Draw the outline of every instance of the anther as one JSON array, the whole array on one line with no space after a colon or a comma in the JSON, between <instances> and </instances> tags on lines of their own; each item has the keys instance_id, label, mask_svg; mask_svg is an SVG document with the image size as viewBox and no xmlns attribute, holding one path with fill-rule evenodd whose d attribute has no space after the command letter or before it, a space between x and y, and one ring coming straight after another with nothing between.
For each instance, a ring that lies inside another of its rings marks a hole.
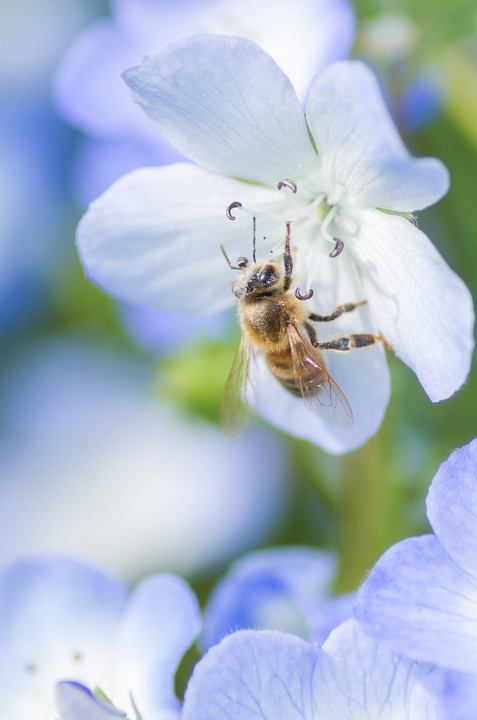
<instances>
[{"instance_id":1,"label":"anther","mask_svg":"<svg viewBox=\"0 0 477 720\"><path fill-rule=\"evenodd\" d=\"M297 187L296 183L292 180L291 180L287 178L278 183L277 187L280 191L283 187L287 187L291 189L294 194L297 192Z\"/></svg>"},{"instance_id":2,"label":"anther","mask_svg":"<svg viewBox=\"0 0 477 720\"><path fill-rule=\"evenodd\" d=\"M339 238L335 237L333 237L333 241L335 242L335 246L333 250L329 253L329 257L331 258L335 258L336 257L341 253L344 248L344 243Z\"/></svg>"},{"instance_id":3,"label":"anther","mask_svg":"<svg viewBox=\"0 0 477 720\"><path fill-rule=\"evenodd\" d=\"M227 217L231 220L235 220L237 218L230 212L234 209L238 208L242 208L242 203L238 201L234 201L236 202L233 202L227 207L226 212Z\"/></svg>"},{"instance_id":4,"label":"anther","mask_svg":"<svg viewBox=\"0 0 477 720\"><path fill-rule=\"evenodd\" d=\"M314 293L313 289L309 288L311 289L307 292L303 296L299 288L296 288L295 293L296 298L299 300L303 301L308 300L312 297Z\"/></svg>"}]
</instances>

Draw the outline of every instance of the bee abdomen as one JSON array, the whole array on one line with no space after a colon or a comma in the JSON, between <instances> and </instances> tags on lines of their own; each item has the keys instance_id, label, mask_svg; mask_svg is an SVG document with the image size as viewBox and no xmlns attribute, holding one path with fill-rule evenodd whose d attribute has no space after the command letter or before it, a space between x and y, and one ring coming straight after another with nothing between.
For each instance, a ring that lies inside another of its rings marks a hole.
<instances>
[{"instance_id":1,"label":"bee abdomen","mask_svg":"<svg viewBox=\"0 0 477 720\"><path fill-rule=\"evenodd\" d=\"M269 369L273 376L282 384L285 389L295 396L300 397L302 396L301 390L296 380L293 364L290 351L280 354L268 353L265 358Z\"/></svg>"},{"instance_id":2,"label":"bee abdomen","mask_svg":"<svg viewBox=\"0 0 477 720\"><path fill-rule=\"evenodd\" d=\"M315 365L310 365L309 368L302 367L300 373L300 380L296 375L290 351L281 354L268 353L265 358L270 371L288 392L297 397L311 397L317 395L323 387L324 375L318 371Z\"/></svg>"}]
</instances>

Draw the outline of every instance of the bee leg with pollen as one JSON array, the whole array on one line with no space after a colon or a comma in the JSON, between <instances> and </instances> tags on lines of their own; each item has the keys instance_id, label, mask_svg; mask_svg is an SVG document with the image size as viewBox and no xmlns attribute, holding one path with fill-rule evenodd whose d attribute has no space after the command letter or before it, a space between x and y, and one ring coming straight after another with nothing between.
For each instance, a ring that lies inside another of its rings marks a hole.
<instances>
[{"instance_id":1,"label":"bee leg with pollen","mask_svg":"<svg viewBox=\"0 0 477 720\"><path fill-rule=\"evenodd\" d=\"M380 342L383 344L386 349L391 350L391 346L389 344L383 337L365 333L353 334L337 338L322 342L312 342L313 345L320 350L326 351L345 352L350 352L354 350L370 346Z\"/></svg>"},{"instance_id":2,"label":"bee leg with pollen","mask_svg":"<svg viewBox=\"0 0 477 720\"><path fill-rule=\"evenodd\" d=\"M283 258L285 274L284 279L284 290L287 291L290 287L292 278L293 268L293 259L291 251L290 243L291 231L291 222L287 220L286 225L286 229L285 246Z\"/></svg>"}]
</instances>

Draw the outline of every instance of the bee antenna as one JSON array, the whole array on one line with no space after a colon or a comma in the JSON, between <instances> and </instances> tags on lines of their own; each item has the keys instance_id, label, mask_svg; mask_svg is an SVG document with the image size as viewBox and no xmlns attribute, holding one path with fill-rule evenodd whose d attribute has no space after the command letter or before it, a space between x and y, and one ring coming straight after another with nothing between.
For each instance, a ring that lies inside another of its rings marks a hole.
<instances>
[{"instance_id":1,"label":"bee antenna","mask_svg":"<svg viewBox=\"0 0 477 720\"><path fill-rule=\"evenodd\" d=\"M228 264L231 269L241 269L237 266L233 266L230 261L222 244L220 247L225 258Z\"/></svg>"}]
</instances>

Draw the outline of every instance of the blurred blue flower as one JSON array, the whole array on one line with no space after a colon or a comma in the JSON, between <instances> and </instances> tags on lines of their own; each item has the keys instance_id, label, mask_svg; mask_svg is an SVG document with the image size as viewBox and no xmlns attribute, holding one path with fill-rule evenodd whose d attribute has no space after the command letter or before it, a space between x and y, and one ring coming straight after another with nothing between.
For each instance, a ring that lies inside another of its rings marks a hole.
<instances>
[{"instance_id":1,"label":"blurred blue flower","mask_svg":"<svg viewBox=\"0 0 477 720\"><path fill-rule=\"evenodd\" d=\"M181 657L193 641L200 628L199 610L195 596L184 581L172 575L156 575L144 579L130 596L122 583L88 566L69 558L52 557L20 561L5 569L0 575L0 671L1 678L0 709L2 717L12 720L50 720L55 716L54 691L57 681L71 680L93 688L97 687L120 707L129 708L131 700L146 719L179 717L180 704L174 693L174 675Z\"/></svg>"},{"instance_id":2,"label":"blurred blue flower","mask_svg":"<svg viewBox=\"0 0 477 720\"><path fill-rule=\"evenodd\" d=\"M123 325L130 336L139 347L146 351L154 353L163 353L176 350L186 343L200 338L216 339L224 336L233 325L230 311L222 311L204 316L180 313L159 313L150 309L120 302L118 309Z\"/></svg>"},{"instance_id":3,"label":"blurred blue flower","mask_svg":"<svg viewBox=\"0 0 477 720\"><path fill-rule=\"evenodd\" d=\"M231 632L240 629L270 629L292 632L308 640L323 642L332 630L343 621L352 616L353 594L334 599L331 592L331 584L336 571L336 560L330 553L305 547L277 547L252 553L236 561L214 589L204 611L203 626L200 642L202 648L207 649L216 644Z\"/></svg>"},{"instance_id":4,"label":"blurred blue flower","mask_svg":"<svg viewBox=\"0 0 477 720\"><path fill-rule=\"evenodd\" d=\"M347 57L353 37L354 25L353 8L347 0L296 0L292 5L286 0L242 0L239 5L226 0L179 0L157 3L150 0L112 0L112 17L97 24L82 34L66 56L57 76L55 92L57 108L68 121L92 136L84 145L78 158L77 186L82 201L89 201L125 172L141 166L163 164L175 161L181 156L165 139L161 138L137 107L131 104L129 94L120 79L120 72L126 67L140 61L147 52L156 50L164 45L199 32L237 34L253 39L266 49L289 75L303 100L312 77L328 63Z\"/></svg>"},{"instance_id":5,"label":"blurred blue flower","mask_svg":"<svg viewBox=\"0 0 477 720\"><path fill-rule=\"evenodd\" d=\"M2 565L21 555L50 552L76 554L128 580L159 569L187 574L216 569L270 536L286 511L288 491L284 453L271 434L258 428L231 444L214 425L187 417L150 395L154 378L152 362L141 362L88 338L70 338L31 347L15 356L0 388L0 561Z\"/></svg>"},{"instance_id":6,"label":"blurred blue flower","mask_svg":"<svg viewBox=\"0 0 477 720\"><path fill-rule=\"evenodd\" d=\"M436 68L433 72L433 69L423 70L413 78L411 82L405 88L399 99L398 107L401 120L405 127L410 131L415 132L433 120L440 112L442 107L444 90L441 76Z\"/></svg>"},{"instance_id":7,"label":"blurred blue flower","mask_svg":"<svg viewBox=\"0 0 477 720\"><path fill-rule=\"evenodd\" d=\"M291 635L274 631L240 631L229 636L211 649L195 667L185 693L182 720L254 720L259 717L263 720L381 720L385 718L416 720L438 720L439 698L432 693L434 682L432 666L416 663L393 654L385 647L365 635L354 620L348 620L332 632L321 648Z\"/></svg>"},{"instance_id":8,"label":"blurred blue flower","mask_svg":"<svg viewBox=\"0 0 477 720\"><path fill-rule=\"evenodd\" d=\"M477 673L477 439L453 453L440 467L431 484L427 499L427 512L434 534L407 539L391 547L377 562L359 591L356 614L367 633L384 642L395 651L417 660L432 662L451 670ZM473 679L473 688L477 688L477 678Z\"/></svg>"},{"instance_id":9,"label":"blurred blue flower","mask_svg":"<svg viewBox=\"0 0 477 720\"><path fill-rule=\"evenodd\" d=\"M65 154L70 145L72 132L53 112L50 95L51 73L72 37L88 22L93 20L92 3L80 2L68 9L61 0L19 0L14 3L0 3L0 268L0 334L9 331L41 312L46 285L65 256L67 249L61 242L64 237L68 210Z\"/></svg>"},{"instance_id":10,"label":"blurred blue flower","mask_svg":"<svg viewBox=\"0 0 477 720\"><path fill-rule=\"evenodd\" d=\"M242 256L250 240L250 225L227 220L224 209L235 199L257 214L259 235L265 238L267 251L282 247L286 220L291 220L296 257L297 286L317 289L308 308L325 315L342 303L367 300L367 305L324 326L320 338L359 332L382 334L400 358L412 368L433 402L450 396L461 386L469 370L473 344L473 310L470 292L409 218L411 213L437 201L448 190L448 172L436 158L412 158L400 140L371 71L360 62L340 62L327 67L314 81L308 94L306 121L291 84L272 59L248 39L200 35L157 52L123 74L135 98L169 139L200 166L183 163L137 170L118 181L92 205L78 227L78 245L88 276L115 296L165 312L213 312L231 304L230 281L218 244L223 243L230 257ZM350 402L356 420L353 429L342 429L310 414L264 370L262 376L258 409L269 421L332 452L346 452L364 443L379 427L389 396L389 375L382 346L378 345L350 355L327 353L328 369ZM297 193L276 188L285 177L296 183ZM329 257L336 237L345 244L339 257ZM265 253L264 242L259 240L258 257Z\"/></svg>"}]
</instances>

